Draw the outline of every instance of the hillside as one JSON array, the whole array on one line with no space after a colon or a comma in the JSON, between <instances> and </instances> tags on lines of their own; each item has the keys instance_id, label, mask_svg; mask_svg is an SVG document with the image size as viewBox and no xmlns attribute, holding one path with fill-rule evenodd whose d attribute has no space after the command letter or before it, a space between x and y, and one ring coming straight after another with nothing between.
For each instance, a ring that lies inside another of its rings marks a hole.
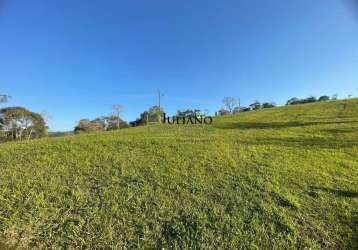
<instances>
[{"instance_id":1,"label":"hillside","mask_svg":"<svg viewBox=\"0 0 358 250\"><path fill-rule=\"evenodd\" d=\"M233 116L215 117L213 125L168 125L139 127L104 133L40 139L27 142L12 142L0 144L0 247L37 248L197 248L201 249L236 248L270 249L275 248L353 249L358 247L358 99L352 99L274 108L248 112Z\"/></svg>"}]
</instances>

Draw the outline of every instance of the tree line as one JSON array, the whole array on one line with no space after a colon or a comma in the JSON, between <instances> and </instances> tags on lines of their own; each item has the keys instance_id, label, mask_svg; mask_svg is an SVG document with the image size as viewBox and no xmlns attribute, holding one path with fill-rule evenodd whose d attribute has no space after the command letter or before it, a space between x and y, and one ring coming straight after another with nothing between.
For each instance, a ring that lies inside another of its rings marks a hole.
<instances>
[{"instance_id":1,"label":"tree line","mask_svg":"<svg viewBox=\"0 0 358 250\"><path fill-rule=\"evenodd\" d=\"M0 141L17 140L26 140L43 137L48 135L48 128L43 114L36 113L22 107L6 107L0 109ZM107 131L131 127L147 125L153 123L161 123L164 112L163 108L158 106L153 106L141 113L137 119L128 123L121 118L123 110L123 106L115 103L112 107L113 112L108 115L98 117L94 119L81 119L75 127L73 133L82 133L102 131ZM227 115L250 111L276 107L277 105L273 102L260 102L256 100L248 106L240 106L240 100L234 97L228 96L222 99L223 107L215 112L215 116ZM338 99L337 93L331 97L324 95L317 98L313 96L305 98L298 98L294 97L287 100L286 105L295 105L307 103L328 101ZM208 110L202 111L199 109L187 109L183 110L177 110L176 117L204 117L208 115ZM0 94L0 104L7 103L12 97L8 95Z\"/></svg>"},{"instance_id":2,"label":"tree line","mask_svg":"<svg viewBox=\"0 0 358 250\"><path fill-rule=\"evenodd\" d=\"M214 113L217 116L235 114L242 112L244 112L263 109L276 107L277 105L273 102L262 102L262 103L257 100L256 100L248 106L240 106L240 100L233 97L228 96L223 98L222 102L224 107ZM318 98L312 96L305 98L299 99L301 98L294 97L287 100L286 105L293 105L309 103L315 102L319 102L333 100L337 100L339 95L335 94L331 97L330 97L326 95L321 96Z\"/></svg>"}]
</instances>

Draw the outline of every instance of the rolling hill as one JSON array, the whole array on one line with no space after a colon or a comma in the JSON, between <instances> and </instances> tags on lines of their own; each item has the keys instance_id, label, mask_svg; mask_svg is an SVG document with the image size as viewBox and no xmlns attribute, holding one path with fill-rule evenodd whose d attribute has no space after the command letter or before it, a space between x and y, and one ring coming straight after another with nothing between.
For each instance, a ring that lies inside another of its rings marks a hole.
<instances>
[{"instance_id":1,"label":"rolling hill","mask_svg":"<svg viewBox=\"0 0 358 250\"><path fill-rule=\"evenodd\" d=\"M324 249L358 249L358 99L351 99L281 107L247 112L232 116L214 117L212 125L157 125L140 127L108 132L0 144L0 248L97 248L102 249L143 248L244 249L284 249L301 248Z\"/></svg>"}]
</instances>

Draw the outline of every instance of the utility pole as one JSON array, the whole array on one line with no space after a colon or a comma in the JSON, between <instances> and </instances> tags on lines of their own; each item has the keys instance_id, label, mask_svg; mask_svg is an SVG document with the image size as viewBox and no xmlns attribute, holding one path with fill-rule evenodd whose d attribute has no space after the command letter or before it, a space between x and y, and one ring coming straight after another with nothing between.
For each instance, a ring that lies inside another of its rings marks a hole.
<instances>
[{"instance_id":1,"label":"utility pole","mask_svg":"<svg viewBox=\"0 0 358 250\"><path fill-rule=\"evenodd\" d=\"M115 112L117 123L117 129L119 129L120 123L120 115L123 110L123 106L119 104L114 104L112 107Z\"/></svg>"},{"instance_id":2,"label":"utility pole","mask_svg":"<svg viewBox=\"0 0 358 250\"><path fill-rule=\"evenodd\" d=\"M238 98L238 101L239 111L241 107L240 102L240 98Z\"/></svg>"},{"instance_id":3,"label":"utility pole","mask_svg":"<svg viewBox=\"0 0 358 250\"><path fill-rule=\"evenodd\" d=\"M158 91L158 120L160 124L161 122L161 99L162 95L159 89Z\"/></svg>"},{"instance_id":4,"label":"utility pole","mask_svg":"<svg viewBox=\"0 0 358 250\"><path fill-rule=\"evenodd\" d=\"M159 89L158 92L158 105L160 111L161 103L161 94Z\"/></svg>"}]
</instances>

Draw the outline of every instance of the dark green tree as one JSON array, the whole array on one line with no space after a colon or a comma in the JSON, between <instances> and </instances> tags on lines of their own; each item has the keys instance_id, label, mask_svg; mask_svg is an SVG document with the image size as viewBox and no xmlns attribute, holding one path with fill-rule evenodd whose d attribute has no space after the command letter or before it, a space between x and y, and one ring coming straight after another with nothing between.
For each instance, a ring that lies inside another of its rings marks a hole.
<instances>
[{"instance_id":1,"label":"dark green tree","mask_svg":"<svg viewBox=\"0 0 358 250\"><path fill-rule=\"evenodd\" d=\"M319 97L318 101L326 101L330 100L330 97L325 95L324 95L320 97Z\"/></svg>"},{"instance_id":2,"label":"dark green tree","mask_svg":"<svg viewBox=\"0 0 358 250\"><path fill-rule=\"evenodd\" d=\"M0 129L2 133L2 138L6 140L21 140L25 139L38 138L47 135L47 128L45 122L43 118L40 114L30 111L22 107L10 107L6 108L0 109Z\"/></svg>"},{"instance_id":3,"label":"dark green tree","mask_svg":"<svg viewBox=\"0 0 358 250\"><path fill-rule=\"evenodd\" d=\"M260 102L256 100L255 102L249 105L252 110L257 110L262 108L262 106Z\"/></svg>"},{"instance_id":4,"label":"dark green tree","mask_svg":"<svg viewBox=\"0 0 358 250\"><path fill-rule=\"evenodd\" d=\"M295 97L294 97L290 99L286 102L286 105L292 105L299 104L300 103L300 99L299 99Z\"/></svg>"},{"instance_id":5,"label":"dark green tree","mask_svg":"<svg viewBox=\"0 0 358 250\"><path fill-rule=\"evenodd\" d=\"M148 111L143 111L145 112L141 113L139 118L138 118L134 121L130 122L131 126L138 126L145 125L152 122L161 122L161 120L164 115L164 110L158 106L151 106Z\"/></svg>"},{"instance_id":6,"label":"dark green tree","mask_svg":"<svg viewBox=\"0 0 358 250\"><path fill-rule=\"evenodd\" d=\"M271 108L276 106L277 105L273 102L265 102L262 104L262 108Z\"/></svg>"}]
</instances>

